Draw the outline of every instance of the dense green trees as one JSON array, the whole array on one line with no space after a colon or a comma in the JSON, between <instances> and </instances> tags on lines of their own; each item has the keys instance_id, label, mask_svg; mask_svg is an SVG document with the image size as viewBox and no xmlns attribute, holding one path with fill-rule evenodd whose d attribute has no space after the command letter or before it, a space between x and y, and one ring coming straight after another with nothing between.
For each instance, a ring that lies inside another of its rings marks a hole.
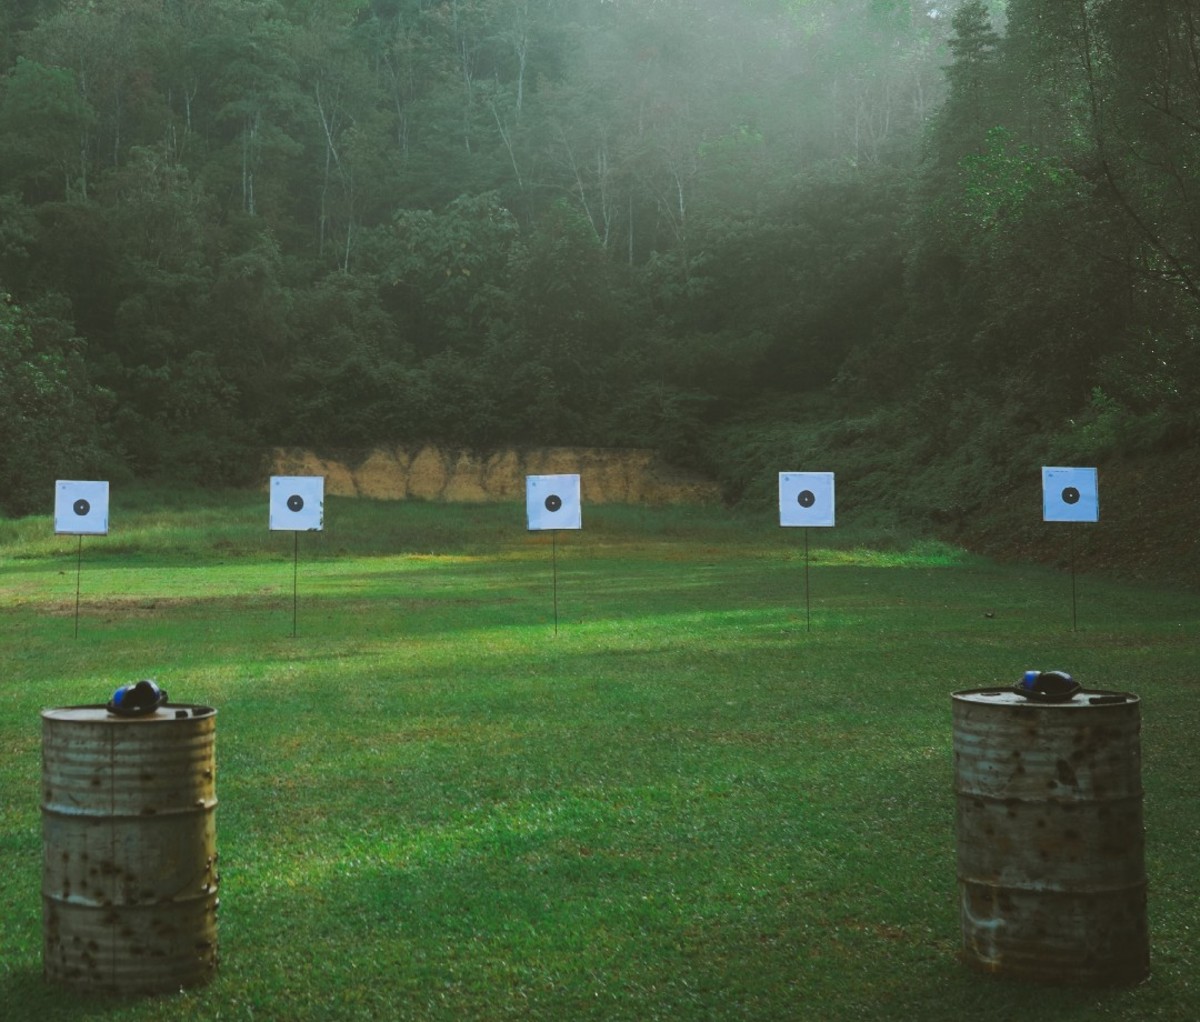
<instances>
[{"instance_id":1,"label":"dense green trees","mask_svg":"<svg viewBox=\"0 0 1200 1022\"><path fill-rule=\"evenodd\" d=\"M72 335L63 302L47 296L30 308L19 306L9 294L0 293L0 434L5 438L0 447L0 478L5 482L1 507L11 513L29 512L51 499L56 469L69 475L97 459L103 440L96 424L107 397L89 385L78 339Z\"/></svg>"},{"instance_id":2,"label":"dense green trees","mask_svg":"<svg viewBox=\"0 0 1200 1022\"><path fill-rule=\"evenodd\" d=\"M1055 433L1075 445L1168 444L1196 434L1196 303L1200 296L1200 195L1191 172L1200 156L1199 13L1191 0L1132 5L1111 0L961 0L605 0L42 0L8 5L0 19L0 286L12 295L4 310L3 394L11 396L0 490L6 508L39 507L41 476L123 465L135 473L233 481L254 477L265 445L360 446L389 441L646 444L723 473L732 493L753 492L746 465L892 443L922 486L921 510L954 515L962 508L926 478L938 463L998 474L1020 438Z\"/></svg>"}]
</instances>

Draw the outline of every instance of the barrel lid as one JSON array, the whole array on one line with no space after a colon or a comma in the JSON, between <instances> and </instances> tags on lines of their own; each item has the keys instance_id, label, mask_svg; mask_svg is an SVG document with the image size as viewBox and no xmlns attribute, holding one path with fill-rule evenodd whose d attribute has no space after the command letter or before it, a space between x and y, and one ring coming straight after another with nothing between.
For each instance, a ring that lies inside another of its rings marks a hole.
<instances>
[{"instance_id":1,"label":"barrel lid","mask_svg":"<svg viewBox=\"0 0 1200 1022\"><path fill-rule=\"evenodd\" d=\"M952 699L961 702L984 705L1026 707L1041 709L1083 709L1097 706L1134 704L1140 702L1139 696L1131 693L1096 690L1081 690L1068 700L1054 703L1029 700L1010 687L1001 688L985 688L959 691L952 693Z\"/></svg>"},{"instance_id":2,"label":"barrel lid","mask_svg":"<svg viewBox=\"0 0 1200 1022\"><path fill-rule=\"evenodd\" d=\"M216 708L195 704L171 704L160 707L152 713L135 717L123 717L110 713L104 704L61 707L44 709L40 714L44 720L78 723L119 724L160 723L211 717L217 713Z\"/></svg>"}]
</instances>

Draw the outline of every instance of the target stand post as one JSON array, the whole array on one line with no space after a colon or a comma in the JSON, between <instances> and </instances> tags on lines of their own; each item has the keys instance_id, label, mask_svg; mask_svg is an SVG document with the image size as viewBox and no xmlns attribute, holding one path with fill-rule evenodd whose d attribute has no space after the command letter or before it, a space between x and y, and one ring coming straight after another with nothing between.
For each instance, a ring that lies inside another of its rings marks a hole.
<instances>
[{"instance_id":1,"label":"target stand post","mask_svg":"<svg viewBox=\"0 0 1200 1022\"><path fill-rule=\"evenodd\" d=\"M55 484L55 501L54 524L56 535L77 535L76 582L74 624L74 638L78 640L81 605L82 544L84 535L107 535L109 518L109 482L103 481L57 480Z\"/></svg>"},{"instance_id":2,"label":"target stand post","mask_svg":"<svg viewBox=\"0 0 1200 1022\"><path fill-rule=\"evenodd\" d=\"M1042 466L1043 518L1044 522L1095 523L1099 521L1098 473L1095 467L1066 467ZM1071 579L1072 631L1078 631L1077 599L1076 540L1073 531L1068 544L1069 567Z\"/></svg>"},{"instance_id":3,"label":"target stand post","mask_svg":"<svg viewBox=\"0 0 1200 1022\"><path fill-rule=\"evenodd\" d=\"M1075 538L1072 532L1069 548L1071 587L1072 615L1072 632L1078 631L1077 612L1077 587L1076 564Z\"/></svg>"},{"instance_id":4,"label":"target stand post","mask_svg":"<svg viewBox=\"0 0 1200 1022\"><path fill-rule=\"evenodd\" d=\"M77 568L75 602L74 629L74 638L78 640L79 630L80 606L81 583L82 549L83 535L78 535L77 560Z\"/></svg>"},{"instance_id":5,"label":"target stand post","mask_svg":"<svg viewBox=\"0 0 1200 1022\"><path fill-rule=\"evenodd\" d=\"M835 477L833 472L780 472L779 477L779 513L781 527L801 527L804 538L804 575L806 632L811 632L810 527L833 527L835 523Z\"/></svg>"},{"instance_id":6,"label":"target stand post","mask_svg":"<svg viewBox=\"0 0 1200 1022\"><path fill-rule=\"evenodd\" d=\"M564 529L582 529L580 478L578 474L561 474L526 476L526 508L527 530L532 531L547 531L551 532L552 564L553 633L556 638L559 632L558 588L557 575L557 532Z\"/></svg>"},{"instance_id":7,"label":"target stand post","mask_svg":"<svg viewBox=\"0 0 1200 1022\"><path fill-rule=\"evenodd\" d=\"M811 604L810 571L809 527L803 528L804 540L804 547L805 569L804 573L805 581L805 599L806 621L806 631L811 633Z\"/></svg>"},{"instance_id":8,"label":"target stand post","mask_svg":"<svg viewBox=\"0 0 1200 1022\"><path fill-rule=\"evenodd\" d=\"M294 532L293 569L293 619L292 638L297 638L298 606L298 546L299 532Z\"/></svg>"},{"instance_id":9,"label":"target stand post","mask_svg":"<svg viewBox=\"0 0 1200 1022\"><path fill-rule=\"evenodd\" d=\"M559 618L558 611L557 559L557 530L551 530L552 544L552 583L554 636L557 637L559 628L558 623Z\"/></svg>"},{"instance_id":10,"label":"target stand post","mask_svg":"<svg viewBox=\"0 0 1200 1022\"><path fill-rule=\"evenodd\" d=\"M274 531L291 531L293 535L293 610L292 637L296 638L298 634L298 548L300 532L322 531L324 524L324 476L272 476L270 482L269 507L269 530Z\"/></svg>"}]
</instances>

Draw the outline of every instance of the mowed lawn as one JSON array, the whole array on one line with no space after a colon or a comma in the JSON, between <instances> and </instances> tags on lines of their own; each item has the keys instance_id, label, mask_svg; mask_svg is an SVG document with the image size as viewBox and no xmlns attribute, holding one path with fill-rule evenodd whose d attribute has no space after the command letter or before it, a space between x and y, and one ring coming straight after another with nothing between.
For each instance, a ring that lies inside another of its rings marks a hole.
<instances>
[{"instance_id":1,"label":"mowed lawn","mask_svg":"<svg viewBox=\"0 0 1200 1022\"><path fill-rule=\"evenodd\" d=\"M551 537L524 531L524 508L328 500L324 533L300 535L293 638L293 536L267 532L263 494L122 493L114 486L111 535L83 540L53 536L49 516L0 524L0 1019L23 1020L677 1019L932 1020L1196 1019L1200 1014L1199 597L1182 591L1079 577L1077 630L1072 630L1071 578L1060 571L988 563L938 543L852 525L810 532L811 629L806 611L803 534L721 509L584 507L584 530ZM1087 687L1141 695L1152 978L1131 989L1048 988L979 975L959 961L950 693L1012 683L1027 668L1066 668ZM106 700L116 685L153 676L178 701L217 707L221 967L210 986L159 998L99 999L45 985L41 975L40 709Z\"/></svg>"}]
</instances>

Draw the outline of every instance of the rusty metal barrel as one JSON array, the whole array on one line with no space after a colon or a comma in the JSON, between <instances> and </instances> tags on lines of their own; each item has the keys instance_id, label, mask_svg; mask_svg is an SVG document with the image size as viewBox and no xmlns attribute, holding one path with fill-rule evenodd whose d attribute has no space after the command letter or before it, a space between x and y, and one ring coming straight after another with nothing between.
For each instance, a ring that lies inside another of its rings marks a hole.
<instances>
[{"instance_id":1,"label":"rusty metal barrel","mask_svg":"<svg viewBox=\"0 0 1200 1022\"><path fill-rule=\"evenodd\" d=\"M1080 691L1061 703L1031 702L1012 689L979 689L952 694L956 802L957 872L964 959L975 968L1014 978L1065 984L1122 985L1144 980L1150 972L1142 805L1139 698L1127 693Z\"/></svg>"},{"instance_id":2,"label":"rusty metal barrel","mask_svg":"<svg viewBox=\"0 0 1200 1022\"><path fill-rule=\"evenodd\" d=\"M43 964L45 979L82 989L133 994L171 991L208 982L216 970L218 887L215 815L215 710L210 707L168 704L143 717L119 717L96 705L43 710L42 778L43 870Z\"/></svg>"}]
</instances>

